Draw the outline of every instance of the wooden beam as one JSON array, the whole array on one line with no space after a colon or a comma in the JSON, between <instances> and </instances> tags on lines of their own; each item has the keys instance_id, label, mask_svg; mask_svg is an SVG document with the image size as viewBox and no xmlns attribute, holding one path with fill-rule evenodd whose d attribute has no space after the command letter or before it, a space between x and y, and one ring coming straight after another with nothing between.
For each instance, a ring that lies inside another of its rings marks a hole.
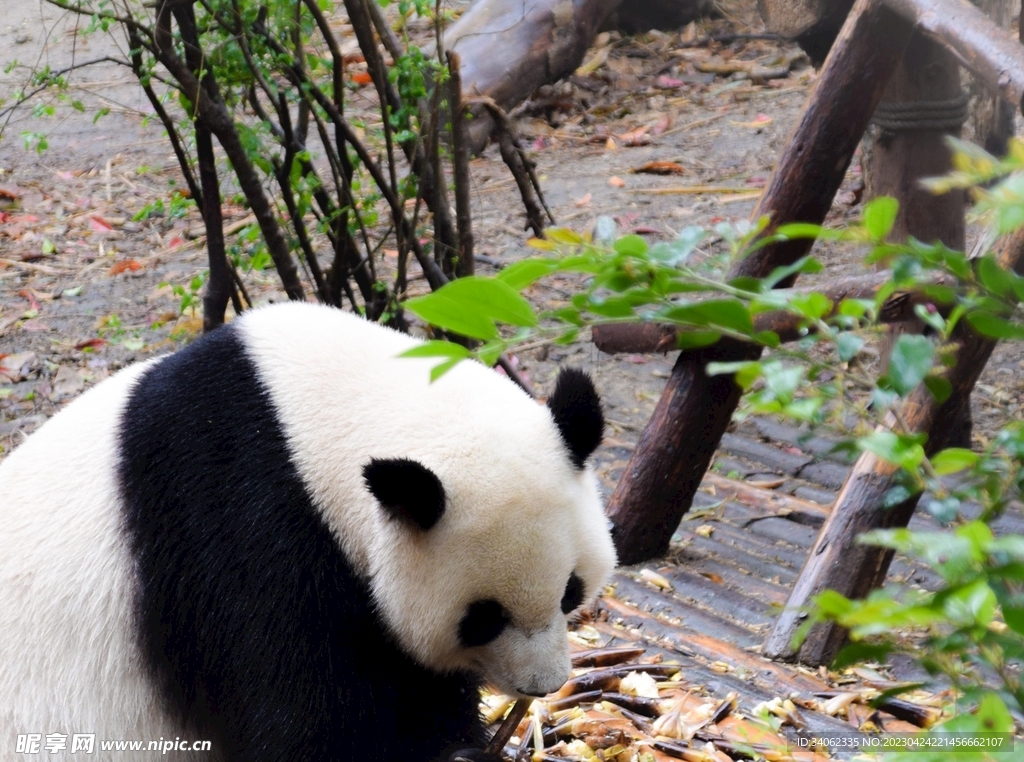
<instances>
[{"instance_id":1,"label":"wooden beam","mask_svg":"<svg viewBox=\"0 0 1024 762\"><path fill-rule=\"evenodd\" d=\"M624 353L668 352L677 349L677 335L687 330L674 325L659 323L606 323L592 328L592 340L597 348L609 354ZM886 271L863 276L857 276L815 285L786 290L797 294L822 293L833 303L832 315L844 299L874 299L880 289L892 275ZM802 339L814 327L805 327L806 318L795 313L781 310L757 314L753 320L755 331L774 331L783 343ZM934 303L923 287L911 290L899 290L886 299L879 311L878 320L882 323L896 323L914 319L916 306ZM932 285L954 285L953 278L937 277Z\"/></svg>"},{"instance_id":2,"label":"wooden beam","mask_svg":"<svg viewBox=\"0 0 1024 762\"><path fill-rule=\"evenodd\" d=\"M984 83L1018 108L1024 105L1024 49L1009 31L1001 28L967 0L881 0L884 4L902 17L911 21L919 30L941 42L956 55L960 63L971 71Z\"/></svg>"},{"instance_id":3,"label":"wooden beam","mask_svg":"<svg viewBox=\"0 0 1024 762\"><path fill-rule=\"evenodd\" d=\"M833 589L851 598L861 598L883 581L894 554L889 550L857 544L858 535L873 529L907 526L917 502L917 496L894 508L884 509L884 497L894 485L898 468L870 453L864 453L857 461L841 491L798 578L788 602L762 650L768 657L779 659L794 659L816 665L830 662L847 636L845 630L831 623L814 627L798 651L792 648L791 641L803 618L803 610L815 595L827 589ZM946 376L955 391L945 403L938 403L922 383L901 405L899 417L890 413L880 430L899 430L904 424L910 432L933 433L935 427L955 413L961 399L969 395L996 345L997 341L975 334L962 319L954 337L959 343L955 365ZM999 239L993 252L1004 268L1024 273L1024 228ZM931 454L941 447L941 436L931 436L925 446L926 453Z\"/></svg>"},{"instance_id":4,"label":"wooden beam","mask_svg":"<svg viewBox=\"0 0 1024 762\"><path fill-rule=\"evenodd\" d=\"M609 503L608 512L614 524L613 534L621 563L636 563L664 552L679 521L688 508L740 397L740 390L730 376L709 377L705 372L706 362L753 359L759 356L761 348L724 340L702 351L680 355L662 396ZM791 138L753 214L770 216L769 234L777 225L796 221L822 223L858 143L911 34L913 26L885 6L858 0L834 45ZM776 243L762 248L736 265L730 276L764 277L777 267L794 262L808 252L813 242L803 240Z\"/></svg>"}]
</instances>

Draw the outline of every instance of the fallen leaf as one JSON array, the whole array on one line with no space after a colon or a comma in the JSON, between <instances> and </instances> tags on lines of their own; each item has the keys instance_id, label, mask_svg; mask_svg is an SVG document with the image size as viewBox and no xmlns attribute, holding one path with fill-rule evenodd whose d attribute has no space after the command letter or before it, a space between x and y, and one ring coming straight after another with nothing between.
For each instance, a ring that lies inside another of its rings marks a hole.
<instances>
[{"instance_id":1,"label":"fallen leaf","mask_svg":"<svg viewBox=\"0 0 1024 762\"><path fill-rule=\"evenodd\" d=\"M80 370L66 366L60 366L52 382L52 390L48 396L53 401L76 395L84 389L85 381L83 374Z\"/></svg>"},{"instance_id":2,"label":"fallen leaf","mask_svg":"<svg viewBox=\"0 0 1024 762\"><path fill-rule=\"evenodd\" d=\"M661 175L682 174L687 170L681 165L675 162L665 161L652 161L631 170L632 173L637 173Z\"/></svg>"},{"instance_id":3,"label":"fallen leaf","mask_svg":"<svg viewBox=\"0 0 1024 762\"><path fill-rule=\"evenodd\" d=\"M617 150L617 145L612 137L608 137L605 141L605 150Z\"/></svg>"},{"instance_id":4,"label":"fallen leaf","mask_svg":"<svg viewBox=\"0 0 1024 762\"><path fill-rule=\"evenodd\" d=\"M659 121L654 124L651 130L652 134L659 135L668 130L672 125L672 119L671 114L666 113Z\"/></svg>"},{"instance_id":5,"label":"fallen leaf","mask_svg":"<svg viewBox=\"0 0 1024 762\"><path fill-rule=\"evenodd\" d=\"M32 310L38 311L40 307L36 294L31 289L22 289L17 292L19 296L21 296L29 301Z\"/></svg>"},{"instance_id":6,"label":"fallen leaf","mask_svg":"<svg viewBox=\"0 0 1024 762\"><path fill-rule=\"evenodd\" d=\"M75 348L80 350L88 348L93 348L93 349L101 347L107 344L107 341L101 338L92 338L80 342L74 345Z\"/></svg>"},{"instance_id":7,"label":"fallen leaf","mask_svg":"<svg viewBox=\"0 0 1024 762\"><path fill-rule=\"evenodd\" d=\"M367 72L357 72L353 74L352 79L355 84L362 85L368 85L372 83L372 76Z\"/></svg>"},{"instance_id":8,"label":"fallen leaf","mask_svg":"<svg viewBox=\"0 0 1024 762\"><path fill-rule=\"evenodd\" d=\"M168 241L167 246L171 249L179 247L185 243L184 239L180 236L174 236Z\"/></svg>"},{"instance_id":9,"label":"fallen leaf","mask_svg":"<svg viewBox=\"0 0 1024 762\"><path fill-rule=\"evenodd\" d=\"M117 275L126 272L131 271L133 272L142 269L142 264L133 259L129 259L116 262L109 270L109 275Z\"/></svg>"},{"instance_id":10,"label":"fallen leaf","mask_svg":"<svg viewBox=\"0 0 1024 762\"><path fill-rule=\"evenodd\" d=\"M761 113L755 117L755 119L749 122L731 122L737 126L741 126L755 129L760 128L772 123L773 119L765 114Z\"/></svg>"},{"instance_id":11,"label":"fallen leaf","mask_svg":"<svg viewBox=\"0 0 1024 762\"><path fill-rule=\"evenodd\" d=\"M37 363L37 358L35 352L26 352L4 355L0 355L0 380L5 378L11 383L19 381L25 378L31 371Z\"/></svg>"},{"instance_id":12,"label":"fallen leaf","mask_svg":"<svg viewBox=\"0 0 1024 762\"><path fill-rule=\"evenodd\" d=\"M682 87L685 83L684 81L664 75L660 75L656 80L656 87L663 89L676 89Z\"/></svg>"},{"instance_id":13,"label":"fallen leaf","mask_svg":"<svg viewBox=\"0 0 1024 762\"><path fill-rule=\"evenodd\" d=\"M626 182L621 178L617 176L613 176L609 179L608 183L614 187L622 188L626 186Z\"/></svg>"},{"instance_id":14,"label":"fallen leaf","mask_svg":"<svg viewBox=\"0 0 1024 762\"><path fill-rule=\"evenodd\" d=\"M102 217L98 216L89 216L89 224L91 229L98 232L108 232L113 230L113 225Z\"/></svg>"},{"instance_id":15,"label":"fallen leaf","mask_svg":"<svg viewBox=\"0 0 1024 762\"><path fill-rule=\"evenodd\" d=\"M592 199L592 194L587 192L583 197L579 199L575 199L573 203L577 207L583 207L589 204Z\"/></svg>"},{"instance_id":16,"label":"fallen leaf","mask_svg":"<svg viewBox=\"0 0 1024 762\"><path fill-rule=\"evenodd\" d=\"M640 146L648 144L649 140L647 134L653 125L644 125L628 132L616 135L626 146Z\"/></svg>"},{"instance_id":17,"label":"fallen leaf","mask_svg":"<svg viewBox=\"0 0 1024 762\"><path fill-rule=\"evenodd\" d=\"M704 577L717 584L723 584L724 580L721 576L715 573L711 572L700 572L700 575Z\"/></svg>"}]
</instances>

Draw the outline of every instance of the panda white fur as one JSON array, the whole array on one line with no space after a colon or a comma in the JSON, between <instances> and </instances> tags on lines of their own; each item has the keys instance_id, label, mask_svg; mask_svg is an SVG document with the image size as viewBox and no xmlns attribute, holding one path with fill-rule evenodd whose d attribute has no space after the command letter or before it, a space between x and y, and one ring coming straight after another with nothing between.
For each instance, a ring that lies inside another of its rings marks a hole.
<instances>
[{"instance_id":1,"label":"panda white fur","mask_svg":"<svg viewBox=\"0 0 1024 762\"><path fill-rule=\"evenodd\" d=\"M174 355L134 365L86 392L0 463L0 760L29 758L14 753L18 734L66 734L69 749L45 757L68 760L72 733L96 734L94 760L154 759L154 755L100 750L102 739L208 739L213 752L170 754L177 759L267 761L446 760L453 750L482 743L477 691L483 679L514 695L541 695L558 688L569 675L566 619L599 592L615 562L593 472L584 463L599 442L603 425L597 394L585 373L563 371L545 408L509 381L476 363L464 362L430 385L427 360L396 358L416 340L336 310L294 303L255 310Z\"/></svg>"}]
</instances>

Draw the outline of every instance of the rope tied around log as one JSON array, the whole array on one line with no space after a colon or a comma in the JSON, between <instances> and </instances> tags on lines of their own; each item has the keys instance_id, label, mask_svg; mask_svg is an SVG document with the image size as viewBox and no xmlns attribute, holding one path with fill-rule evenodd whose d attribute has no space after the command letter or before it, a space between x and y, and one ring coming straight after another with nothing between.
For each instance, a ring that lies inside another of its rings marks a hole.
<instances>
[{"instance_id":1,"label":"rope tied around log","mask_svg":"<svg viewBox=\"0 0 1024 762\"><path fill-rule=\"evenodd\" d=\"M943 131L959 128L967 120L969 95L968 90L961 90L959 94L952 99L931 101L893 102L882 101L877 105L871 122L887 132L902 132L922 130L935 131Z\"/></svg>"}]
</instances>

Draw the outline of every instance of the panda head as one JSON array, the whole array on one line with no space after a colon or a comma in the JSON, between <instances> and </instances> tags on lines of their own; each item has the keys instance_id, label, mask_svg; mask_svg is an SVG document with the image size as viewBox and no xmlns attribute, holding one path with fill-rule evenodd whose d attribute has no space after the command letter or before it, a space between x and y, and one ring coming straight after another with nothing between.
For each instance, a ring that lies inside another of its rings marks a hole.
<instances>
[{"instance_id":1,"label":"panda head","mask_svg":"<svg viewBox=\"0 0 1024 762\"><path fill-rule=\"evenodd\" d=\"M562 371L546 407L531 404L502 419L467 443L465 449L441 448L423 458L374 458L363 466L364 483L378 505L382 531L371 555L370 584L379 611L399 645L425 666L441 671L471 671L511 696L540 696L558 689L570 675L567 623L599 593L615 565L615 556L594 475L586 462L601 440L603 423L599 400L590 378L580 371Z\"/></svg>"}]
</instances>

